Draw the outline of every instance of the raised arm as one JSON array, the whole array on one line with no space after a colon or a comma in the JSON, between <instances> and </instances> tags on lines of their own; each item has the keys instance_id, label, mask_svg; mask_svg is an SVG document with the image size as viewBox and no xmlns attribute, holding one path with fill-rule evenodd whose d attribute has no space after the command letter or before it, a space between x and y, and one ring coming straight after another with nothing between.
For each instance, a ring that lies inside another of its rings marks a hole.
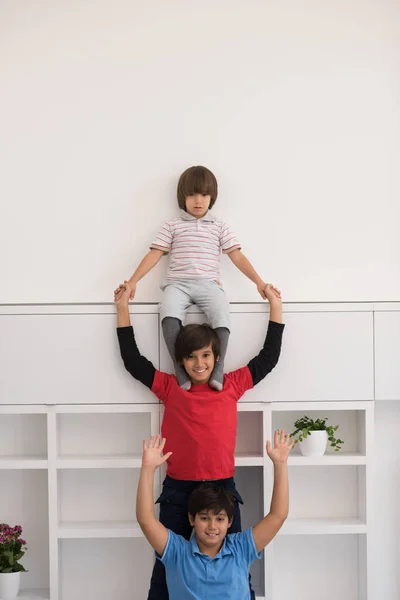
<instances>
[{"instance_id":1,"label":"raised arm","mask_svg":"<svg viewBox=\"0 0 400 600\"><path fill-rule=\"evenodd\" d=\"M128 281L121 286L119 286L124 288L121 298L116 301L117 321L117 333L120 349L121 356L127 371L136 379L140 381L150 389L152 387L156 370L152 363L148 359L141 355L137 346L133 329L131 325L129 310L129 299L131 291Z\"/></svg>"},{"instance_id":2,"label":"raised arm","mask_svg":"<svg viewBox=\"0 0 400 600\"><path fill-rule=\"evenodd\" d=\"M137 520L144 534L148 541L157 553L161 556L163 553L168 540L168 531L155 516L154 509L154 474L157 468L163 464L170 456L173 452L169 452L163 456L162 453L166 440L164 437L161 441L160 435L155 436L151 436L148 446L144 440L143 445L142 463L137 491L136 510L136 514Z\"/></svg>"},{"instance_id":3,"label":"raised arm","mask_svg":"<svg viewBox=\"0 0 400 600\"><path fill-rule=\"evenodd\" d=\"M267 299L267 297L265 289L267 284L263 281L245 255L241 251L240 249L236 249L228 253L229 257L235 266L247 277L256 284L258 291L263 299ZM272 288L276 296L280 299L280 292L276 288Z\"/></svg>"},{"instance_id":4,"label":"raised arm","mask_svg":"<svg viewBox=\"0 0 400 600\"><path fill-rule=\"evenodd\" d=\"M289 507L289 490L287 460L291 449L293 448L294 440L290 440L290 436L283 431L274 431L274 444L273 448L267 440L266 450L274 465L274 481L272 497L270 507L270 512L265 516L263 520L253 527L253 537L258 552L260 552L276 535L286 519L288 515Z\"/></svg>"},{"instance_id":5,"label":"raised arm","mask_svg":"<svg viewBox=\"0 0 400 600\"><path fill-rule=\"evenodd\" d=\"M279 359L281 348L284 326L282 323L282 301L280 297L280 292L270 284L266 284L265 289L266 296L270 304L270 318L267 333L263 347L258 355L249 361L248 365L254 385L258 384L276 365ZM279 292L279 297L275 294Z\"/></svg>"},{"instance_id":6,"label":"raised arm","mask_svg":"<svg viewBox=\"0 0 400 600\"><path fill-rule=\"evenodd\" d=\"M135 271L131 277L128 283L131 289L130 294L130 299L133 300L135 295L137 283L152 269L154 268L164 254L163 250L152 248L144 257ZM120 300L124 291L124 284L117 288L114 292L114 300L116 301Z\"/></svg>"}]
</instances>

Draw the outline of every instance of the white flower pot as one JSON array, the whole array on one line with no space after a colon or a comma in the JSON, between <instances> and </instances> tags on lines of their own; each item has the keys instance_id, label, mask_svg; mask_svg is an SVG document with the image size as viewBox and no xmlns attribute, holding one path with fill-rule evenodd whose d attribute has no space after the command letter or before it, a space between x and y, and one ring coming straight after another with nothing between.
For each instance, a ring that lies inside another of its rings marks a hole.
<instances>
[{"instance_id":1,"label":"white flower pot","mask_svg":"<svg viewBox=\"0 0 400 600\"><path fill-rule=\"evenodd\" d=\"M324 455L327 446L328 438L328 434L326 430L321 431L312 431L303 441L299 443L301 454L304 456L320 456Z\"/></svg>"},{"instance_id":2,"label":"white flower pot","mask_svg":"<svg viewBox=\"0 0 400 600\"><path fill-rule=\"evenodd\" d=\"M0 573L0 600L12 600L17 598L19 592L20 584L20 572L15 572L11 573Z\"/></svg>"}]
</instances>

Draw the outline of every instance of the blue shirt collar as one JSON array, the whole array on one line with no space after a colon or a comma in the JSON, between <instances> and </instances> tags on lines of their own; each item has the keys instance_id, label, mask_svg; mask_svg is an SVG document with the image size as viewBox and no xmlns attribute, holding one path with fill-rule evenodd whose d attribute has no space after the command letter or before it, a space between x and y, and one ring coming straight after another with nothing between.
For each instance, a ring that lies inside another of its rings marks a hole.
<instances>
[{"instance_id":1,"label":"blue shirt collar","mask_svg":"<svg viewBox=\"0 0 400 600\"><path fill-rule=\"evenodd\" d=\"M191 551L193 555L198 555L202 557L206 557L210 560L213 560L199 550L195 534L194 533L190 539ZM219 558L233 553L230 547L230 545L227 541L227 536L226 536L223 543L222 547L218 553L214 558Z\"/></svg>"},{"instance_id":2,"label":"blue shirt collar","mask_svg":"<svg viewBox=\"0 0 400 600\"><path fill-rule=\"evenodd\" d=\"M211 214L209 210L207 212L202 218L198 219L192 215L191 215L184 210L180 208L180 216L183 220L190 221L203 221L214 222L215 220L214 216Z\"/></svg>"}]
</instances>

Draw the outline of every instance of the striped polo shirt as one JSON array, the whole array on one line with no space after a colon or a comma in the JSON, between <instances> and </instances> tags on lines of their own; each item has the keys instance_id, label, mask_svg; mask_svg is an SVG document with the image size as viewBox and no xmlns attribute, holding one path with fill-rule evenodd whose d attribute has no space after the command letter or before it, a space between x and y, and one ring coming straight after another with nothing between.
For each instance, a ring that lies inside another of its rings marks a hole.
<instances>
[{"instance_id":1,"label":"striped polo shirt","mask_svg":"<svg viewBox=\"0 0 400 600\"><path fill-rule=\"evenodd\" d=\"M181 209L179 217L165 223L149 248L160 250L167 254L170 253L170 261L167 276L168 280L195 279L220 280L220 252L229 253L241 247L235 236L223 221L211 215L209 211L202 218L198 219Z\"/></svg>"}]
</instances>

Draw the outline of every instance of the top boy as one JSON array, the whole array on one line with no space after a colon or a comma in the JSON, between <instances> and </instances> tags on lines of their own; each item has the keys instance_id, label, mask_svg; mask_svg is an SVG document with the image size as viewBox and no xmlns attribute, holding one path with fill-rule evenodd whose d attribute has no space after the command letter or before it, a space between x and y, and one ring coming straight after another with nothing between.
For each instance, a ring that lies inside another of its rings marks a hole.
<instances>
[{"instance_id":1,"label":"top boy","mask_svg":"<svg viewBox=\"0 0 400 600\"><path fill-rule=\"evenodd\" d=\"M258 291L263 299L267 298L265 291L266 284L256 272L249 261L241 252L241 247L235 236L224 222L210 214L210 210L215 203L218 195L218 185L214 174L204 166L195 166L188 169L180 176L177 189L178 204L180 208L180 216L164 224L151 246L149 250L128 282L131 291L130 299L134 298L137 283L156 265L164 254L170 254L170 261L166 280L162 286L164 296L160 309L160 317L165 341L174 365L176 376L180 387L186 390L190 389L191 383L187 373L175 359L175 343L187 309L192 304L197 304L204 313L220 340L220 352L210 380L210 386L218 390L223 388L223 369L230 331L229 302L220 284L220 252L226 253L239 270L256 284ZM121 298L125 288L124 284L116 289L114 293L116 302ZM274 293L280 299L280 293L274 289Z\"/></svg>"}]
</instances>

